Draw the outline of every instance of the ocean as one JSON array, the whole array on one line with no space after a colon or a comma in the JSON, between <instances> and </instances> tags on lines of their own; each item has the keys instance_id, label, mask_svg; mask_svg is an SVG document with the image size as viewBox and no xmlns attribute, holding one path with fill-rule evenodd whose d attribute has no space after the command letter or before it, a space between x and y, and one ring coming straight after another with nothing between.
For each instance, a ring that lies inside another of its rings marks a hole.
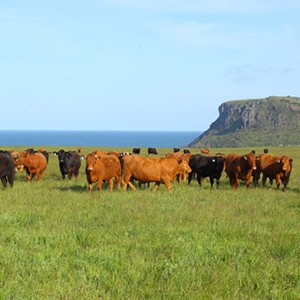
<instances>
[{"instance_id":1,"label":"ocean","mask_svg":"<svg viewBox=\"0 0 300 300\"><path fill-rule=\"evenodd\" d=\"M162 148L185 147L201 134L203 132L197 131L54 131L50 131L12 130L0 130L0 146L22 146L26 147L33 146L89 146L116 147L153 147Z\"/></svg>"}]
</instances>

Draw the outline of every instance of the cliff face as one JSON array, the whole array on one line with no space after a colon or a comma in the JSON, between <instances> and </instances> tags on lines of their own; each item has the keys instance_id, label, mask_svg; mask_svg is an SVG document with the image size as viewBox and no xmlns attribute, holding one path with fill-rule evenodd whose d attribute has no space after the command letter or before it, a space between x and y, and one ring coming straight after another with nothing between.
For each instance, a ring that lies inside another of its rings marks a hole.
<instances>
[{"instance_id":1,"label":"cliff face","mask_svg":"<svg viewBox=\"0 0 300 300\"><path fill-rule=\"evenodd\" d=\"M219 116L217 120L211 124L209 129L191 143L189 147L236 147L259 146L273 146L281 144L290 145L300 144L300 98L287 96L289 97L270 97L262 99L224 102L219 108Z\"/></svg>"}]
</instances>

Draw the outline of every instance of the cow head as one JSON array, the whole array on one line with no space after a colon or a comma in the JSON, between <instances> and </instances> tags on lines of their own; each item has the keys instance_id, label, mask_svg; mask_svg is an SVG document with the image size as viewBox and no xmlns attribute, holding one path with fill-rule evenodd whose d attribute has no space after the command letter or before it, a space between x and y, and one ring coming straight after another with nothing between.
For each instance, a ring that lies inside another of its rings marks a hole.
<instances>
[{"instance_id":1,"label":"cow head","mask_svg":"<svg viewBox=\"0 0 300 300\"><path fill-rule=\"evenodd\" d=\"M249 168L251 168L251 170L256 170L257 166L256 168L256 157L254 153L253 152L249 152L251 153L244 155L244 159L248 164Z\"/></svg>"},{"instance_id":2,"label":"cow head","mask_svg":"<svg viewBox=\"0 0 300 300\"><path fill-rule=\"evenodd\" d=\"M177 172L178 174L183 172L190 173L192 170L189 165L187 161L183 159L178 162L179 163L178 172Z\"/></svg>"},{"instance_id":3,"label":"cow head","mask_svg":"<svg viewBox=\"0 0 300 300\"><path fill-rule=\"evenodd\" d=\"M67 154L67 152L62 149L58 151L59 152L55 151L54 154L54 155L58 156L59 163L60 161L61 163L64 162Z\"/></svg>"},{"instance_id":4,"label":"cow head","mask_svg":"<svg viewBox=\"0 0 300 300\"><path fill-rule=\"evenodd\" d=\"M286 156L282 156L280 160L277 160L279 161L277 162L282 164L282 171L285 173L289 173L291 171L291 167L293 160Z\"/></svg>"},{"instance_id":5,"label":"cow head","mask_svg":"<svg viewBox=\"0 0 300 300\"><path fill-rule=\"evenodd\" d=\"M22 165L24 164L26 159L31 152L28 152L28 150L24 150L20 152L14 157L15 163L15 165Z\"/></svg>"},{"instance_id":6,"label":"cow head","mask_svg":"<svg viewBox=\"0 0 300 300\"><path fill-rule=\"evenodd\" d=\"M215 170L221 172L219 171L223 171L224 167L225 158L217 156L210 158L210 164L213 165Z\"/></svg>"},{"instance_id":7,"label":"cow head","mask_svg":"<svg viewBox=\"0 0 300 300\"><path fill-rule=\"evenodd\" d=\"M93 153L91 153L87 155L85 159L86 159L86 170L88 171L92 171L94 170L94 166L96 163L100 158L101 157L99 157L95 154Z\"/></svg>"}]
</instances>

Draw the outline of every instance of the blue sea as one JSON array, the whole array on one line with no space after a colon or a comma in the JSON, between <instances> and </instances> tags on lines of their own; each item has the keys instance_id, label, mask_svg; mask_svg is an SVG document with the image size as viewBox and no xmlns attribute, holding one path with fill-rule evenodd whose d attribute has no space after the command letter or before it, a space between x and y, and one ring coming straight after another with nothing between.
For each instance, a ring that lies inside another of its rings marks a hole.
<instances>
[{"instance_id":1,"label":"blue sea","mask_svg":"<svg viewBox=\"0 0 300 300\"><path fill-rule=\"evenodd\" d=\"M203 132L199 131L47 131L7 130L0 130L0 146L92 146L115 147L153 147L162 148L185 147L195 139Z\"/></svg>"}]
</instances>

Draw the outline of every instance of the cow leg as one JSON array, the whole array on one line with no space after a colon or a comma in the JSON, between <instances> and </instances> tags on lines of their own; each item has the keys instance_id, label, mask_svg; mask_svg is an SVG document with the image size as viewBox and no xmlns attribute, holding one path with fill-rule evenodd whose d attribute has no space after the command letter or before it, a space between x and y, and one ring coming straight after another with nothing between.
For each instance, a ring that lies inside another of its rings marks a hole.
<instances>
[{"instance_id":1,"label":"cow leg","mask_svg":"<svg viewBox=\"0 0 300 300\"><path fill-rule=\"evenodd\" d=\"M155 182L154 192L155 191L157 191L160 185L160 182Z\"/></svg>"},{"instance_id":2,"label":"cow leg","mask_svg":"<svg viewBox=\"0 0 300 300\"><path fill-rule=\"evenodd\" d=\"M102 188L103 182L103 180L102 179L98 179L98 183L97 188L99 192Z\"/></svg>"},{"instance_id":3,"label":"cow leg","mask_svg":"<svg viewBox=\"0 0 300 300\"><path fill-rule=\"evenodd\" d=\"M210 181L211 187L212 189L214 182L214 178L212 177L210 177Z\"/></svg>"},{"instance_id":4,"label":"cow leg","mask_svg":"<svg viewBox=\"0 0 300 300\"><path fill-rule=\"evenodd\" d=\"M193 172L189 172L191 173L188 173L188 183L189 185L193 176Z\"/></svg>"},{"instance_id":5,"label":"cow leg","mask_svg":"<svg viewBox=\"0 0 300 300\"><path fill-rule=\"evenodd\" d=\"M121 189L121 182L120 184L121 180L121 177L119 176L117 176L115 177L118 191L122 190Z\"/></svg>"},{"instance_id":6,"label":"cow leg","mask_svg":"<svg viewBox=\"0 0 300 300\"><path fill-rule=\"evenodd\" d=\"M40 173L41 179L42 180L44 180L45 171L43 171Z\"/></svg>"},{"instance_id":7,"label":"cow leg","mask_svg":"<svg viewBox=\"0 0 300 300\"><path fill-rule=\"evenodd\" d=\"M14 174L10 174L8 177L8 181L11 187L13 187L15 176Z\"/></svg>"},{"instance_id":8,"label":"cow leg","mask_svg":"<svg viewBox=\"0 0 300 300\"><path fill-rule=\"evenodd\" d=\"M37 182L39 178L39 172L36 172L35 175L35 181Z\"/></svg>"},{"instance_id":9,"label":"cow leg","mask_svg":"<svg viewBox=\"0 0 300 300\"><path fill-rule=\"evenodd\" d=\"M4 177L1 177L1 180L4 188L5 188L7 184L7 180L6 176L2 176Z\"/></svg>"},{"instance_id":10,"label":"cow leg","mask_svg":"<svg viewBox=\"0 0 300 300\"><path fill-rule=\"evenodd\" d=\"M216 188L219 188L220 183L220 179L216 179Z\"/></svg>"},{"instance_id":11,"label":"cow leg","mask_svg":"<svg viewBox=\"0 0 300 300\"><path fill-rule=\"evenodd\" d=\"M71 180L72 176L72 172L69 172L68 175L68 179Z\"/></svg>"},{"instance_id":12,"label":"cow leg","mask_svg":"<svg viewBox=\"0 0 300 300\"><path fill-rule=\"evenodd\" d=\"M277 189L279 189L280 185L280 177L278 174L276 177L276 181Z\"/></svg>"},{"instance_id":13,"label":"cow leg","mask_svg":"<svg viewBox=\"0 0 300 300\"><path fill-rule=\"evenodd\" d=\"M262 183L265 188L266 184L267 177L264 175L263 174Z\"/></svg>"},{"instance_id":14,"label":"cow leg","mask_svg":"<svg viewBox=\"0 0 300 300\"><path fill-rule=\"evenodd\" d=\"M197 180L199 185L201 186L202 177L201 177L199 173L197 173Z\"/></svg>"},{"instance_id":15,"label":"cow leg","mask_svg":"<svg viewBox=\"0 0 300 300\"><path fill-rule=\"evenodd\" d=\"M91 192L92 192L92 183L89 183L88 186L88 191Z\"/></svg>"},{"instance_id":16,"label":"cow leg","mask_svg":"<svg viewBox=\"0 0 300 300\"><path fill-rule=\"evenodd\" d=\"M136 187L129 181L126 183L125 179L124 182L123 189L126 190L127 190L127 183L129 185L132 190L136 190Z\"/></svg>"},{"instance_id":17,"label":"cow leg","mask_svg":"<svg viewBox=\"0 0 300 300\"><path fill-rule=\"evenodd\" d=\"M109 189L111 193L113 190L114 184L113 179L110 179L109 182Z\"/></svg>"}]
</instances>

